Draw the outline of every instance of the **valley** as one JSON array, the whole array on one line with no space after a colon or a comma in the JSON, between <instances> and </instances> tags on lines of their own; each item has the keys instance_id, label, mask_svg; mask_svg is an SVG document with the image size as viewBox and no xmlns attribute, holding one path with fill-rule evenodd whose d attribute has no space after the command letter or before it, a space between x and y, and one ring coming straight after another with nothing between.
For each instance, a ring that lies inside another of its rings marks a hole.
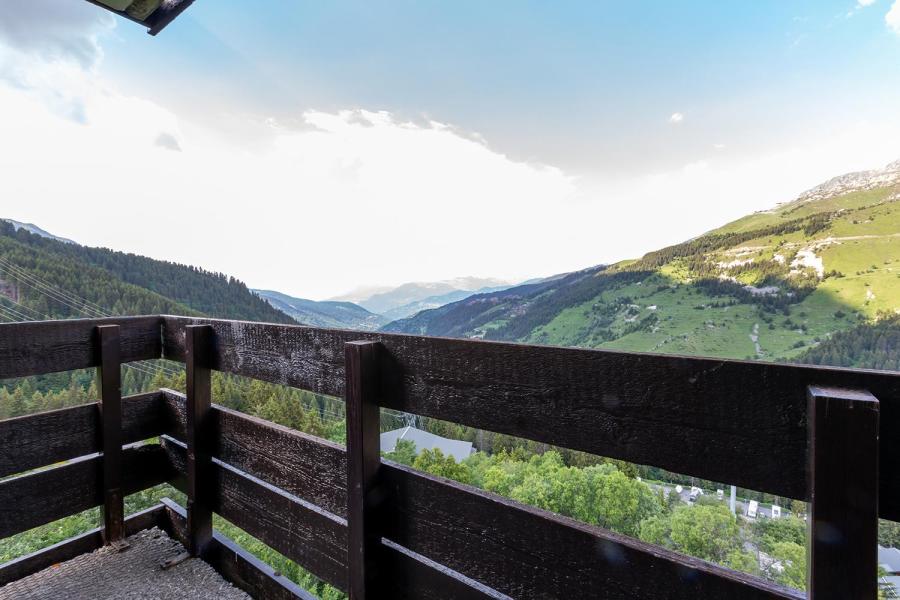
<instances>
[{"instance_id":1,"label":"valley","mask_svg":"<svg viewBox=\"0 0 900 600\"><path fill-rule=\"evenodd\" d=\"M648 254L644 257L569 275L542 285L513 288L497 293L480 295L386 325L388 331L480 338L566 346L768 360L794 360L838 332L897 313L900 306L900 163L894 163L884 169L835 178L843 184L826 183L775 209L749 215L687 242Z\"/></svg>"}]
</instances>

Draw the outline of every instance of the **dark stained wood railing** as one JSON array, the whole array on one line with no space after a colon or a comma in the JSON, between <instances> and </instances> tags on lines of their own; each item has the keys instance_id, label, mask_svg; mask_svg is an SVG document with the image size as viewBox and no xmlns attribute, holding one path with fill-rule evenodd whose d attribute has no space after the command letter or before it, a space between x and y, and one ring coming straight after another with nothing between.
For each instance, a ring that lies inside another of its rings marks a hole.
<instances>
[{"instance_id":1,"label":"dark stained wood railing","mask_svg":"<svg viewBox=\"0 0 900 600\"><path fill-rule=\"evenodd\" d=\"M191 374L187 396L168 390L122 400L121 444L160 435L160 443L122 449L122 486L126 493L167 480L188 493L192 508L157 507L154 519L229 578L258 597L308 597L221 536L191 524L191 516L215 512L354 598L657 598L663 589L668 598L803 598L799 592L377 458L377 408L387 407L812 502L810 598L868 597L873 594L876 518L900 519L900 445L888 432L900 427L900 373L531 346L164 316L109 320L0 325L0 379L100 365L101 356L92 333L97 326L119 324L122 362L162 357L186 363ZM58 461L76 459L66 465L0 482L0 538L103 502L102 454L77 458L103 448L98 404L0 422L0 477ZM217 370L347 398L348 447L343 447L209 403L207 370ZM47 560L33 557L13 568L0 566L0 581L40 564ZM88 544L66 546L69 553Z\"/></svg>"},{"instance_id":2,"label":"dark stained wood railing","mask_svg":"<svg viewBox=\"0 0 900 600\"><path fill-rule=\"evenodd\" d=\"M125 538L124 523L124 499L122 481L123 470L122 457L122 423L121 370L119 325L102 325L97 327L97 341L100 351L100 364L97 370L97 377L100 400L98 406L100 410L102 426L102 450L104 507L103 508L103 536L106 544L122 544Z\"/></svg>"}]
</instances>

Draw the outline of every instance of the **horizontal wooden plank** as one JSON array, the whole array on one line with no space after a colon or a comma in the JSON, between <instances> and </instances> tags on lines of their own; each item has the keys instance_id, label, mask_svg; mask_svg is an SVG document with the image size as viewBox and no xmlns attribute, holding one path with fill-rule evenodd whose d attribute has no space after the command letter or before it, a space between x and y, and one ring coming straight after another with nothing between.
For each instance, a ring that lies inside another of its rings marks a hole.
<instances>
[{"instance_id":1,"label":"horizontal wooden plank","mask_svg":"<svg viewBox=\"0 0 900 600\"><path fill-rule=\"evenodd\" d=\"M793 598L798 596L754 579L557 516L385 461L382 471L386 497L384 519L386 537L442 565L448 572L460 573L491 587L477 591L450 574L452 583L475 595L501 592L514 597L589 597L595 589L629 590L637 582L636 590L664 589L685 585L685 597L715 597L712 592L737 594L736 598ZM269 426L267 432L258 431L265 460L240 461L255 476L302 493L307 479L290 480L298 459L293 443L301 434L285 428ZM410 586L423 586L419 593L425 594L434 575L412 558L385 551L379 557L379 568L389 569ZM345 460L343 448L303 435L304 441L321 447L309 453L335 469L341 469ZM617 584L616 579L635 569L635 581L626 578ZM627 568L606 555L628 560ZM639 598L622 592L609 598ZM178 394L169 397L173 404L179 402ZM266 428L266 422L253 422L254 426ZM418 578L417 568L425 573Z\"/></svg>"},{"instance_id":2,"label":"horizontal wooden plank","mask_svg":"<svg viewBox=\"0 0 900 600\"><path fill-rule=\"evenodd\" d=\"M240 470L341 517L345 517L347 504L346 487L346 465L343 447L279 425L213 404L211 428L215 436L213 456ZM184 442L186 397L182 394L171 390L162 390L169 422L168 434Z\"/></svg>"},{"instance_id":3,"label":"horizontal wooden plank","mask_svg":"<svg viewBox=\"0 0 900 600\"><path fill-rule=\"evenodd\" d=\"M63 465L19 476L0 482L0 538L4 538L102 504L102 455L92 455L77 459ZM156 443L138 446L127 447L123 453L123 490L125 494L130 494L164 482L171 478L171 469L165 453Z\"/></svg>"},{"instance_id":4,"label":"horizontal wooden plank","mask_svg":"<svg viewBox=\"0 0 900 600\"><path fill-rule=\"evenodd\" d=\"M214 531L212 539L201 557L212 566L228 581L249 594L254 598L263 598L267 600L315 600L315 596L304 590L239 546L221 533ZM186 526L186 509L169 499L162 498L167 523L162 526L169 535L183 544L187 543Z\"/></svg>"},{"instance_id":5,"label":"horizontal wooden plank","mask_svg":"<svg viewBox=\"0 0 900 600\"><path fill-rule=\"evenodd\" d=\"M0 478L6 476L100 451L100 414L97 402L88 404L8 419L0 421ZM150 392L122 398L122 436L125 445L165 433L166 415L161 392Z\"/></svg>"},{"instance_id":6,"label":"horizontal wooden plank","mask_svg":"<svg viewBox=\"0 0 900 600\"><path fill-rule=\"evenodd\" d=\"M502 599L507 597L393 543L386 541L381 547L378 559L382 575L382 597L415 600L443 600L450 597L456 600L475 600ZM214 532L212 542L202 557L227 579L254 597L287 600L295 598L311 600L315 597L303 590L242 549L220 533ZM186 512L184 508L169 499L163 499L169 522L162 527L174 538L186 543Z\"/></svg>"},{"instance_id":7,"label":"horizontal wooden plank","mask_svg":"<svg viewBox=\"0 0 900 600\"><path fill-rule=\"evenodd\" d=\"M666 598L801 599L802 594L759 579L528 506L454 482L419 472L404 466L386 462L381 469L385 496L383 516L384 537L512 597L519 598L595 598L600 589L607 600L657 598L663 589Z\"/></svg>"},{"instance_id":8,"label":"horizontal wooden plank","mask_svg":"<svg viewBox=\"0 0 900 600\"><path fill-rule=\"evenodd\" d=\"M342 590L346 589L347 567L346 563L347 529L345 521L286 492L214 459L216 502L213 508L215 512L307 569L321 579ZM502 596L443 567L388 545L381 548L378 565L384 569L383 583L390 589L385 597L434 599L450 597L464 599L498 598ZM165 436L163 442L175 470L184 474L184 444ZM183 482L177 479L172 483L179 488L183 487Z\"/></svg>"},{"instance_id":9,"label":"horizontal wooden plank","mask_svg":"<svg viewBox=\"0 0 900 600\"><path fill-rule=\"evenodd\" d=\"M388 540L383 539L378 551L376 562L379 570L379 577L376 583L378 590L374 597L416 600L444 600L448 598L455 600L483 600L492 599L505 600L509 597L461 575L453 570L412 552Z\"/></svg>"},{"instance_id":10,"label":"horizontal wooden plank","mask_svg":"<svg viewBox=\"0 0 900 600\"><path fill-rule=\"evenodd\" d=\"M214 459L210 496L215 498L212 510L305 568L322 580L342 590L347 589L347 530L345 521L317 507L219 461ZM184 444L166 436L162 438L162 443L176 472L184 475L186 451ZM176 488L184 490L183 476L172 481Z\"/></svg>"},{"instance_id":11,"label":"horizontal wooden plank","mask_svg":"<svg viewBox=\"0 0 900 600\"><path fill-rule=\"evenodd\" d=\"M103 537L101 528L95 528L83 534L73 537L50 546L0 565L0 587L25 577L51 566L93 551L103 546ZM140 531L159 525L164 514L164 507L161 503L126 517L124 523L126 535L132 535Z\"/></svg>"},{"instance_id":12,"label":"horizontal wooden plank","mask_svg":"<svg viewBox=\"0 0 900 600\"><path fill-rule=\"evenodd\" d=\"M121 317L103 319L81 319L0 324L0 379L12 378L94 367L99 364L99 354L95 336L95 328L99 325L118 324L121 328L121 360L127 362L159 358L161 354L160 327L161 319L157 316Z\"/></svg>"},{"instance_id":13,"label":"horizontal wooden plank","mask_svg":"<svg viewBox=\"0 0 900 600\"><path fill-rule=\"evenodd\" d=\"M185 325L195 323L210 323L215 331L214 369L341 397L344 384L343 345L352 340L377 340L383 343L380 400L382 406L517 436L793 498L806 499L806 386L829 385L866 389L881 400L881 516L900 520L900 479L892 475L900 469L900 439L889 434L900 427L900 373L815 367L677 356L547 347L216 320L163 317L163 351L166 358L183 361Z\"/></svg>"}]
</instances>

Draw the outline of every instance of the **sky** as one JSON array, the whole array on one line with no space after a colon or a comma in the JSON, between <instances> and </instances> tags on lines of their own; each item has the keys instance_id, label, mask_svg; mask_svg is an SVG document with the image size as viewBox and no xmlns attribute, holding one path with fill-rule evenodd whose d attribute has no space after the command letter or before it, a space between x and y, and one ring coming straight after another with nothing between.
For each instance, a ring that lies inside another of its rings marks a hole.
<instances>
[{"instance_id":1,"label":"sky","mask_svg":"<svg viewBox=\"0 0 900 600\"><path fill-rule=\"evenodd\" d=\"M0 216L27 222L87 245L104 246L231 274L251 285L314 299L336 296L355 288L474 276L517 281L629 258L692 237L753 211L770 208L835 175L884 165L900 157L900 0L760 0L752 2L426 1L199 0L157 37L80 0L5 0L0 12Z\"/></svg>"}]
</instances>

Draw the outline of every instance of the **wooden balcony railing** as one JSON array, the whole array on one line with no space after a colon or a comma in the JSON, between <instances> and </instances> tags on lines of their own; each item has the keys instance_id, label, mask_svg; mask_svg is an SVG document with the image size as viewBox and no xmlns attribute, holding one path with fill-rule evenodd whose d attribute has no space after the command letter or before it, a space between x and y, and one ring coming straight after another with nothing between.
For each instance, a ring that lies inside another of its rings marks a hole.
<instances>
[{"instance_id":1,"label":"wooden balcony railing","mask_svg":"<svg viewBox=\"0 0 900 600\"><path fill-rule=\"evenodd\" d=\"M891 433L900 427L900 377L898 373L546 347L163 316L0 325L0 379L102 366L100 403L0 421L0 477L26 473L0 481L0 538L97 506L104 506L104 527L0 567L0 585L153 524L158 524L256 598L307 598L307 594L211 529L211 513L216 513L354 598L803 598L803 593L380 459L378 408L386 407L810 502L809 598L875 598L877 518L900 519L900 443ZM210 371L227 372L347 399L347 448L210 403ZM187 395L165 390L119 399L117 364L160 357L187 363ZM122 520L121 497L166 481L187 493L187 510L169 503ZM30 474L25 471L62 461L68 462ZM159 443L133 445L159 435Z\"/></svg>"}]
</instances>

